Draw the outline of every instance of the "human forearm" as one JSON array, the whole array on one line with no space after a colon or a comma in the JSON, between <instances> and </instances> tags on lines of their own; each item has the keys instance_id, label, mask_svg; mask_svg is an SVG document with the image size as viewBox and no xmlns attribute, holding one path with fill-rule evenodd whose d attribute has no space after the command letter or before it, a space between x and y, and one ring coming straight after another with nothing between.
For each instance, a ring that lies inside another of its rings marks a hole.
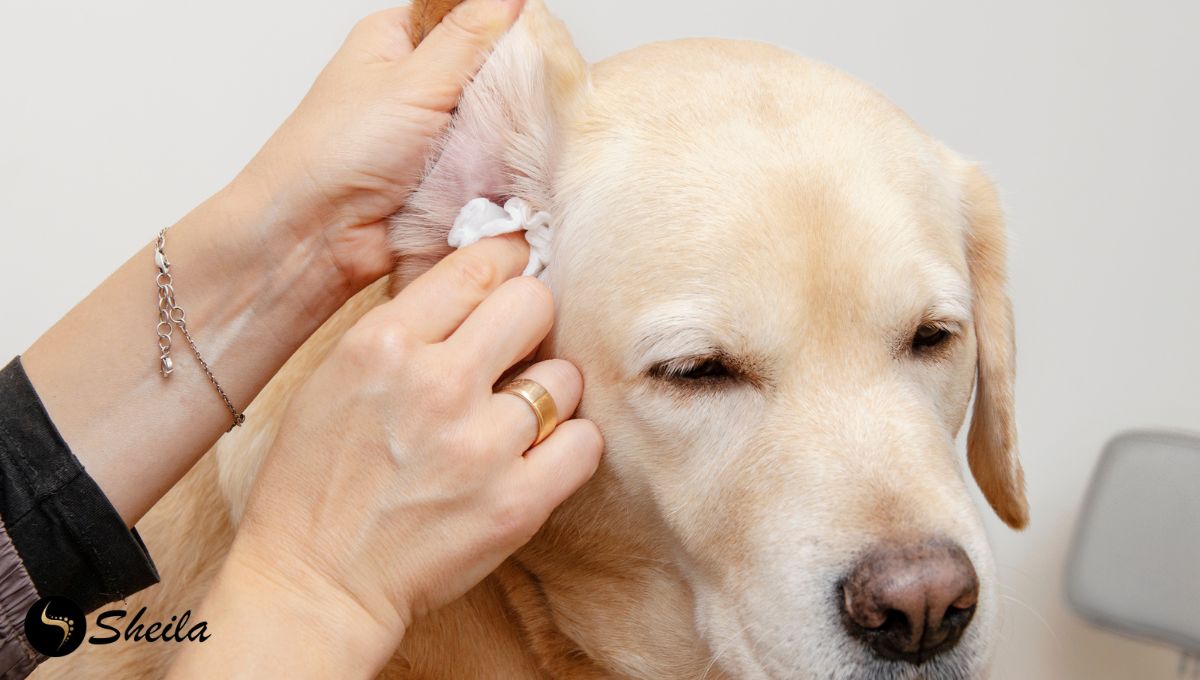
<instances>
[{"instance_id":1,"label":"human forearm","mask_svg":"<svg viewBox=\"0 0 1200 680\"><path fill-rule=\"evenodd\" d=\"M23 355L24 366L60 433L130 526L230 427L231 417L177 329L173 334L174 373L167 379L160 374L155 329L158 319L152 232L147 234L147 244L38 340ZM243 409L289 356L354 290L330 256L322 229L298 222L302 217L281 212L263 185L243 175L168 229L165 251L174 276L177 302L187 313L187 322L201 353L236 406Z\"/></svg>"}]
</instances>

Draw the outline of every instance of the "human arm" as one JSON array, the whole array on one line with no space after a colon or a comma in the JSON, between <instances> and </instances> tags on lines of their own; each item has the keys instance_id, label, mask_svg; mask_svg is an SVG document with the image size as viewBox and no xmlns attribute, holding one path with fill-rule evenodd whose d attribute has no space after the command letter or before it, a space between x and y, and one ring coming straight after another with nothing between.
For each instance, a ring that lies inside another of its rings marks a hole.
<instances>
[{"instance_id":1,"label":"human arm","mask_svg":"<svg viewBox=\"0 0 1200 680\"><path fill-rule=\"evenodd\" d=\"M387 272L390 261L385 241L387 216L401 206L423 168L427 147L448 121L462 87L521 8L512 0L469 0L414 51L407 35L407 8L384 11L360 22L293 114L236 179L169 229L166 242L178 299L201 352L235 405L243 409L294 350L355 291ZM159 375L153 257L149 243L31 346L22 357L25 369L61 435L130 527L229 428L230 415L176 332L175 371L168 380Z\"/></svg>"}]
</instances>

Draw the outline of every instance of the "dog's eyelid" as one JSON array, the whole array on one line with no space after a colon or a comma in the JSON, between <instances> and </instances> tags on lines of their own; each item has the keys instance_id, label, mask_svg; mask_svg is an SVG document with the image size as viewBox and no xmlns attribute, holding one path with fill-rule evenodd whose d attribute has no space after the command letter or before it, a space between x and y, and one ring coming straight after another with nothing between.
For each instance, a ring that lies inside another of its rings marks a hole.
<instances>
[{"instance_id":1,"label":"dog's eyelid","mask_svg":"<svg viewBox=\"0 0 1200 680\"><path fill-rule=\"evenodd\" d=\"M753 363L721 351L681 356L653 363L643 373L654 380L681 385L689 385L746 384L758 387L763 384L763 379L753 368Z\"/></svg>"},{"instance_id":2,"label":"dog's eyelid","mask_svg":"<svg viewBox=\"0 0 1200 680\"><path fill-rule=\"evenodd\" d=\"M938 329L954 335L958 334L964 327L964 323L954 320L932 319L925 319L916 327L919 329L923 327L930 327Z\"/></svg>"},{"instance_id":3,"label":"dog's eyelid","mask_svg":"<svg viewBox=\"0 0 1200 680\"><path fill-rule=\"evenodd\" d=\"M908 356L919 358L928 359L944 356L950 343L958 337L963 327L960 322L950 320L925 318L898 340L897 355L902 353Z\"/></svg>"},{"instance_id":4,"label":"dog's eyelid","mask_svg":"<svg viewBox=\"0 0 1200 680\"><path fill-rule=\"evenodd\" d=\"M655 362L648 368L647 372L654 377L668 378L679 377L699 368L711 368L722 367L729 370L728 366L720 352L708 352L700 354L683 356Z\"/></svg>"}]
</instances>

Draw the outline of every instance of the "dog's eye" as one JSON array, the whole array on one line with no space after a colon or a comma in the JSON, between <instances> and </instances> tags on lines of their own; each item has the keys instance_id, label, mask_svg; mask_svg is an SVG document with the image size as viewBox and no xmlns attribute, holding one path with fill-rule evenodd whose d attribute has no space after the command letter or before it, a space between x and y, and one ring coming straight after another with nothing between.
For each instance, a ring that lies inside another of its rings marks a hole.
<instances>
[{"instance_id":1,"label":"dog's eye","mask_svg":"<svg viewBox=\"0 0 1200 680\"><path fill-rule=\"evenodd\" d=\"M911 341L912 350L917 352L929 350L937 347L947 341L951 336L951 332L944 327L936 324L928 323L919 326Z\"/></svg>"},{"instance_id":2,"label":"dog's eye","mask_svg":"<svg viewBox=\"0 0 1200 680\"><path fill-rule=\"evenodd\" d=\"M732 378L734 373L719 357L695 357L671 360L654 365L650 370L650 375L656 378L684 382L712 382Z\"/></svg>"}]
</instances>

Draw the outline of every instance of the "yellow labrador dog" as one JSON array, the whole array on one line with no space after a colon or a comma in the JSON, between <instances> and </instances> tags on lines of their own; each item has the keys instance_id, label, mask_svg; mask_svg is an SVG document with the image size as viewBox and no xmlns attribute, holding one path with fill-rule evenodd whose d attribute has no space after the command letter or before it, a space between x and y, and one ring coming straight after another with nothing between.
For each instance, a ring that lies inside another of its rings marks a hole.
<instances>
[{"instance_id":1,"label":"yellow labrador dog","mask_svg":"<svg viewBox=\"0 0 1200 680\"><path fill-rule=\"evenodd\" d=\"M141 530L162 571L163 582L124 606L160 618L196 607L226 550L260 460L271 443L288 396L357 317L446 253L445 236L460 207L475 196L523 198L554 215L556 233L547 278L557 297L557 325L540 352L574 361L586 378L582 412L603 429L608 449L596 478L558 510L535 538L465 597L413 626L383 676L409 679L794 678L951 679L985 677L997 627L996 579L980 518L968 495L953 443L976 387L969 442L969 467L995 512L1014 528L1028 521L1013 415L1013 327L1004 287L1004 232L994 188L978 169L935 141L883 97L840 72L767 45L719 40L690 40L650 45L589 67L539 0L533 0L470 87L421 188L395 222L396 274L356 297L294 357L255 402L245 428L228 436L142 523ZM160 676L179 644L124 642L90 646L44 669L44 675L75 678ZM417 1L418 34L457 3Z\"/></svg>"}]
</instances>

